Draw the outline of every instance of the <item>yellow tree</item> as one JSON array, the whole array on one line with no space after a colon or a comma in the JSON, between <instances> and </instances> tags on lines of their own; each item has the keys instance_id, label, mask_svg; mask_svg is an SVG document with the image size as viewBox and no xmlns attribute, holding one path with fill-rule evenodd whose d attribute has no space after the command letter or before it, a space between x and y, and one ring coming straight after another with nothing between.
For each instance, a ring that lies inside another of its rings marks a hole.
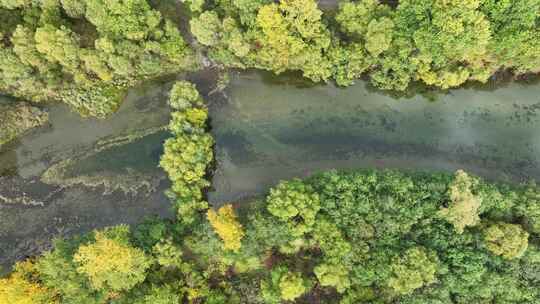
<instances>
[{"instance_id":1,"label":"yellow tree","mask_svg":"<svg viewBox=\"0 0 540 304\"><path fill-rule=\"evenodd\" d=\"M481 200L470 191L474 180L465 172L459 169L455 174L455 178L449 188L450 196L450 204L448 208L444 208L439 211L439 215L451 223L459 234L463 233L465 227L470 226L474 226L480 222L479 213L479 209L481 205Z\"/></svg>"},{"instance_id":2,"label":"yellow tree","mask_svg":"<svg viewBox=\"0 0 540 304\"><path fill-rule=\"evenodd\" d=\"M520 258L524 253L528 247L528 240L529 234L520 225L501 222L489 226L484 232L484 239L485 245L493 254L502 256L503 258L508 259Z\"/></svg>"},{"instance_id":3,"label":"yellow tree","mask_svg":"<svg viewBox=\"0 0 540 304\"><path fill-rule=\"evenodd\" d=\"M95 242L80 247L74 257L74 261L80 264L77 270L88 277L94 289L99 290L106 290L117 291L126 290L143 281L146 276L146 269L150 266L151 262L142 250L133 247L128 243L129 228L123 224L103 231L97 231L95 234Z\"/></svg>"},{"instance_id":4,"label":"yellow tree","mask_svg":"<svg viewBox=\"0 0 540 304\"><path fill-rule=\"evenodd\" d=\"M210 223L216 232L224 242L223 247L227 250L238 251L241 246L241 240L245 234L242 226L238 221L236 215L233 210L232 205L228 204L220 208L217 212L212 209L208 210L207 217Z\"/></svg>"},{"instance_id":5,"label":"yellow tree","mask_svg":"<svg viewBox=\"0 0 540 304\"><path fill-rule=\"evenodd\" d=\"M17 263L14 272L8 277L0 280L0 303L13 304L50 304L57 303L54 296L54 293L46 288L35 282L34 265L29 261Z\"/></svg>"}]
</instances>

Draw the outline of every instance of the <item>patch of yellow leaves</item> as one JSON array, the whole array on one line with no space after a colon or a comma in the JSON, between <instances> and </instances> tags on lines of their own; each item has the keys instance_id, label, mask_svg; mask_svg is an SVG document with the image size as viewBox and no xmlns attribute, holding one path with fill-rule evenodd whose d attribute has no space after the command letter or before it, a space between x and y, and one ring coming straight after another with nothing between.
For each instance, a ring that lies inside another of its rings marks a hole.
<instances>
[{"instance_id":1,"label":"patch of yellow leaves","mask_svg":"<svg viewBox=\"0 0 540 304\"><path fill-rule=\"evenodd\" d=\"M245 234L242 225L239 223L232 207L232 205L228 204L220 208L217 212L212 209L208 210L207 217L214 230L224 242L223 247L227 250L231 250L237 252L241 247L241 240Z\"/></svg>"},{"instance_id":2,"label":"patch of yellow leaves","mask_svg":"<svg viewBox=\"0 0 540 304\"><path fill-rule=\"evenodd\" d=\"M18 263L15 267L15 271L7 278L0 279L0 303L4 304L52 304L58 302L54 299L54 295L51 291L37 283L33 282L31 278L33 270L33 264L29 261L27 261Z\"/></svg>"}]
</instances>

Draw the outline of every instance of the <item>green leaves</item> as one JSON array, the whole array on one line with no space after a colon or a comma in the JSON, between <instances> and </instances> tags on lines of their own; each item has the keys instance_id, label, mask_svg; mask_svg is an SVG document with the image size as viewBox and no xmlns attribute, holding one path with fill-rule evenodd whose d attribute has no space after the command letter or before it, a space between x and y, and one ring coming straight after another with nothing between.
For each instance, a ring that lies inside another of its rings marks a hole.
<instances>
[{"instance_id":1,"label":"green leaves","mask_svg":"<svg viewBox=\"0 0 540 304\"><path fill-rule=\"evenodd\" d=\"M216 46L220 41L219 37L221 31L221 21L218 16L216 12L212 11L205 11L196 18L190 20L191 32L196 37L198 42L206 46Z\"/></svg>"},{"instance_id":2,"label":"green leaves","mask_svg":"<svg viewBox=\"0 0 540 304\"><path fill-rule=\"evenodd\" d=\"M391 171L326 172L303 181L298 179L281 183L271 190L266 200L242 206L233 216L232 206L228 205L217 214L210 211L210 223L200 214L208 207L202 199L202 180L187 180L190 171L173 176L173 190L179 214L178 221L146 222L135 234L136 248L126 226L105 229L71 241L56 241L55 249L39 259L34 270L15 275L4 281L8 288L0 286L0 296L19 297L35 292L37 297L52 296L61 303L101 304L156 303L274 303L307 301L318 296L330 297L332 303L404 303L408 304L465 302L470 303L534 303L540 294L540 256L536 228L526 216L533 218L540 191L533 186L519 187L486 183L461 171L454 176L446 174L406 173ZM462 225L461 234L439 214L449 199L456 204L476 199L491 200L473 213L462 215L463 223L478 222L476 226ZM178 101L182 112L203 108L193 106L203 102L190 84L178 83L170 97ZM190 128L177 128L176 137L200 135L192 120ZM180 146L171 160L177 164L185 164Z\"/></svg>"},{"instance_id":3,"label":"green leaves","mask_svg":"<svg viewBox=\"0 0 540 304\"><path fill-rule=\"evenodd\" d=\"M213 138L206 131L207 110L202 99L193 84L183 81L175 84L171 90L169 104L176 111L172 113L172 118L169 125L169 130L175 135L164 143L164 153L161 158L160 165L167 173L172 183L171 197L175 203L179 218L186 223L193 223L197 218L197 212L207 208L207 203L202 200L202 190L209 186L209 182L205 179L207 168L213 159Z\"/></svg>"},{"instance_id":4,"label":"green leaves","mask_svg":"<svg viewBox=\"0 0 540 304\"><path fill-rule=\"evenodd\" d=\"M111 1L97 0L86 0L86 16L91 23L94 24L99 32L104 33L115 39L119 39L126 38L130 40L142 40L148 38L152 31L156 29L161 21L161 16L158 12L151 9L147 1L143 0L115 0Z\"/></svg>"},{"instance_id":5,"label":"green leaves","mask_svg":"<svg viewBox=\"0 0 540 304\"><path fill-rule=\"evenodd\" d=\"M261 296L265 303L272 304L278 304L283 302L281 301L293 301L304 294L311 288L309 282L303 278L301 273L291 271L285 266L278 266L270 271L270 277L261 282Z\"/></svg>"},{"instance_id":6,"label":"green leaves","mask_svg":"<svg viewBox=\"0 0 540 304\"><path fill-rule=\"evenodd\" d=\"M320 208L320 204L318 194L314 193L311 187L303 183L300 180L296 179L292 181L280 183L276 188L271 189L267 201L267 208L270 213L283 221L287 221L290 226L291 232L294 235L300 236L305 233L310 231L315 223L315 218Z\"/></svg>"},{"instance_id":7,"label":"green leaves","mask_svg":"<svg viewBox=\"0 0 540 304\"><path fill-rule=\"evenodd\" d=\"M281 73L288 70L301 70L305 76L315 81L327 80L331 75L331 64L325 54L329 48L331 40L330 33L322 21L322 13L318 8L316 2L311 0L283 1L279 3L266 3L270 1L233 1L234 10L223 4L223 8L227 13L221 17L218 10L206 11L190 21L192 32L200 43L210 48L209 57L229 67L255 67Z\"/></svg>"},{"instance_id":8,"label":"green leaves","mask_svg":"<svg viewBox=\"0 0 540 304\"><path fill-rule=\"evenodd\" d=\"M2 25L0 32L3 39L12 43L3 45L0 61L0 89L5 93L32 101L59 100L70 105L83 116L105 117L117 109L121 101L121 92L143 80L194 68L195 64L194 55L185 42L175 24L162 18L159 12L151 7L146 0L116 0L112 1L94 0L73 1L69 0L55 1L11 1L2 4L15 11L8 12L1 8L2 16L8 13L9 17Z\"/></svg>"},{"instance_id":9,"label":"green leaves","mask_svg":"<svg viewBox=\"0 0 540 304\"><path fill-rule=\"evenodd\" d=\"M374 19L370 22L368 26L368 30L366 36L366 48L372 56L376 57L380 54L388 49L391 46L394 25L393 21L388 18L384 17L379 20Z\"/></svg>"},{"instance_id":10,"label":"green leaves","mask_svg":"<svg viewBox=\"0 0 540 304\"><path fill-rule=\"evenodd\" d=\"M465 227L477 225L480 221L479 215L479 211L481 204L481 200L470 191L474 180L466 173L459 169L456 173L455 178L449 189L450 202L448 208L444 208L439 211L439 215L454 225L455 228L458 233L463 233Z\"/></svg>"},{"instance_id":11,"label":"green leaves","mask_svg":"<svg viewBox=\"0 0 540 304\"><path fill-rule=\"evenodd\" d=\"M316 82L327 81L331 77L340 85L350 85L364 73L368 74L376 88L404 91L412 81L421 81L428 85L446 89L459 86L468 81L486 82L497 70L511 69L517 73L536 72L540 67L540 32L535 24L540 0L498 1L470 0L466 1L426 0L416 1L404 0L394 7L373 0L355 1L341 1L334 20L327 22L313 0L280 1L275 3L256 0L220 1L213 10L203 12L191 22L192 31L199 42L209 48L209 56L217 62L230 67L250 68L254 67L279 73L290 70L299 70L306 77Z\"/></svg>"},{"instance_id":12,"label":"green leaves","mask_svg":"<svg viewBox=\"0 0 540 304\"><path fill-rule=\"evenodd\" d=\"M416 289L434 283L436 278L435 275L437 271L439 262L437 256L432 252L427 252L423 247L415 247L406 250L403 255L404 256L394 258L391 267L392 275L388 282L388 286L396 292L400 294L409 294Z\"/></svg>"},{"instance_id":13,"label":"green leaves","mask_svg":"<svg viewBox=\"0 0 540 304\"><path fill-rule=\"evenodd\" d=\"M493 254L502 256L507 259L513 259L521 257L528 247L528 240L529 234L520 225L505 223L497 223L491 225L484 230L484 239L485 245Z\"/></svg>"},{"instance_id":14,"label":"green leaves","mask_svg":"<svg viewBox=\"0 0 540 304\"><path fill-rule=\"evenodd\" d=\"M321 264L314 268L314 272L319 282L323 286L327 286L335 288L337 292L342 293L349 288L351 284L349 276L349 271L344 267L340 265L325 264Z\"/></svg>"}]
</instances>

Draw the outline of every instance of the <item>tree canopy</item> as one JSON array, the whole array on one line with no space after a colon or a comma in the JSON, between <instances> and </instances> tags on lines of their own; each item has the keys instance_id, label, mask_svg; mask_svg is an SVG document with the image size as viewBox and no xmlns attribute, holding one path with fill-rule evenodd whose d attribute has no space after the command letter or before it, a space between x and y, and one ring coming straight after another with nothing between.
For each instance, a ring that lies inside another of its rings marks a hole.
<instances>
[{"instance_id":1,"label":"tree canopy","mask_svg":"<svg viewBox=\"0 0 540 304\"><path fill-rule=\"evenodd\" d=\"M369 76L373 84L381 89L404 90L413 82L419 82L444 89L460 86L467 81L485 82L499 71L510 70L516 74L537 73L540 69L540 57L538 20L539 0L501 1L468 0L464 1L428 0L402 0L391 6L385 1L370 0L354 1L340 1L337 14L323 14L314 0L284 0L273 3L269 1L259 0L255 1L209 1L204 10L196 12L191 22L191 30L197 40L207 48L209 56L217 63L232 67L265 69L278 73L286 71L301 71L304 76L316 82L333 79L340 85L349 85L365 74Z\"/></svg>"},{"instance_id":2,"label":"tree canopy","mask_svg":"<svg viewBox=\"0 0 540 304\"><path fill-rule=\"evenodd\" d=\"M180 220L150 220L130 231L124 226L110 228L68 241L58 241L54 249L38 259L36 265L28 268L17 267L9 278L1 280L0 295L9 299L36 298L35 303L154 303L309 303L316 300L325 303L536 303L539 295L540 250L537 231L529 224L538 220L538 212L523 213L524 198L540 197L536 187L489 184L460 170L454 175L435 173L403 173L395 171L368 171L346 172L329 171L306 179L283 182L271 190L266 199L234 210L232 205L225 205L216 212L212 209L194 211L191 223ZM447 204L457 197L468 197L472 194L484 203L476 210L477 224L457 230L455 224L440 214ZM304 202L297 209L290 201Z\"/></svg>"},{"instance_id":3,"label":"tree canopy","mask_svg":"<svg viewBox=\"0 0 540 304\"><path fill-rule=\"evenodd\" d=\"M4 93L35 102L59 100L67 103L83 115L103 117L114 111L119 105L126 89L143 80L194 68L196 63L192 51L184 41L175 23L162 17L159 11L152 8L146 0L117 0L111 1L95 0L29 1L0 1L0 38L0 90Z\"/></svg>"}]
</instances>

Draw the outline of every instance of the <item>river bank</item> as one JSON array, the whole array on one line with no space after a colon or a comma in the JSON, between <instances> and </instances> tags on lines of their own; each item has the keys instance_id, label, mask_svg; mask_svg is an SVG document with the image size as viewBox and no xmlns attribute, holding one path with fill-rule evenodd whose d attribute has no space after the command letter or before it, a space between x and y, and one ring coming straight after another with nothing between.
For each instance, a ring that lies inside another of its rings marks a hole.
<instances>
[{"instance_id":1,"label":"river bank","mask_svg":"<svg viewBox=\"0 0 540 304\"><path fill-rule=\"evenodd\" d=\"M231 82L225 91L215 90L219 79L217 70L208 69L189 76L210 103L210 119L211 131L216 141L216 159L209 199L213 205L243 201L263 194L281 179L306 176L321 170L330 169L384 168L452 172L460 168L493 180L519 182L540 177L540 139L537 135L540 128L540 87L512 82L500 82L482 87L470 87L442 92L433 91L399 97L373 89L363 81L344 90L333 85L316 85L285 75L276 77L264 72L231 72ZM30 133L0 151L0 218L4 219L0 225L0 264L7 267L14 261L49 249L53 237L64 237L102 227L122 223L133 224L150 215L171 216L170 203L162 192L169 186L164 173L158 166L162 140L168 136L148 130L157 130L168 124L169 112L166 99L173 78L145 84L130 92L118 112L106 120L83 119L62 105L49 106L50 125ZM58 172L52 179L43 178L45 172ZM133 182L137 191L130 191ZM146 179L129 179L138 176Z\"/></svg>"}]
</instances>

